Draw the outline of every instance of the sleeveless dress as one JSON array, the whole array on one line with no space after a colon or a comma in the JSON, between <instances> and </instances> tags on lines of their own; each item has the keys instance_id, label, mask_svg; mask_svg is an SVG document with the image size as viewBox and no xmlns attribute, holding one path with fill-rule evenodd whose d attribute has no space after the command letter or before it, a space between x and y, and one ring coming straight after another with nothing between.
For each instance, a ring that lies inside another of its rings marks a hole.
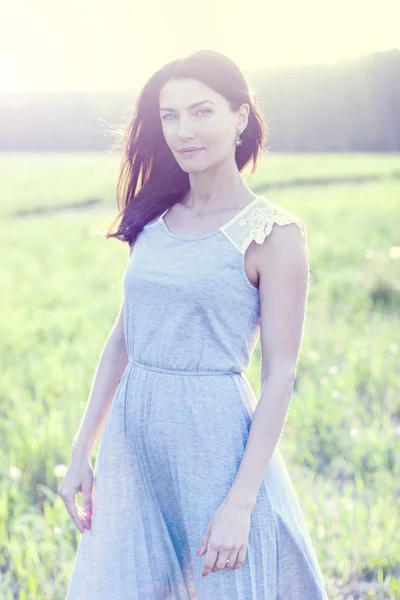
<instances>
[{"instance_id":1,"label":"sleeveless dress","mask_svg":"<svg viewBox=\"0 0 400 600\"><path fill-rule=\"evenodd\" d=\"M244 452L257 400L245 373L260 333L259 292L247 278L244 260L246 249L252 240L262 243L274 226L297 222L306 245L306 226L292 213L259 196L215 232L194 236L175 234L169 230L163 218L168 209L145 225L137 238L123 277L124 301L124 324L129 361L117 388L105 424L94 468L92 527L81 534L65 600L327 600L324 581L291 478L277 445L267 468L253 509L245 561L239 569L201 575L205 555L196 556L210 519L231 488Z\"/></svg>"}]
</instances>

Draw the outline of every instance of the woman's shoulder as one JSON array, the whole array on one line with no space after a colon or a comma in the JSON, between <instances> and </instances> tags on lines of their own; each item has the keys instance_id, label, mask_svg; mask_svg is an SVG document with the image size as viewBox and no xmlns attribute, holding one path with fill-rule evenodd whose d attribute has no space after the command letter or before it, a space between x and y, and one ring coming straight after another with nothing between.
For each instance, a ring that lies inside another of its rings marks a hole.
<instances>
[{"instance_id":1,"label":"woman's shoulder","mask_svg":"<svg viewBox=\"0 0 400 600\"><path fill-rule=\"evenodd\" d=\"M250 244L253 240L260 245L270 233L275 225L283 226L292 223L296 223L300 231L303 243L307 248L307 228L304 222L295 214L291 211L267 199L263 196L258 196L245 212L240 214L239 218L228 223L225 227L221 228L223 232L226 236L243 255Z\"/></svg>"}]
</instances>

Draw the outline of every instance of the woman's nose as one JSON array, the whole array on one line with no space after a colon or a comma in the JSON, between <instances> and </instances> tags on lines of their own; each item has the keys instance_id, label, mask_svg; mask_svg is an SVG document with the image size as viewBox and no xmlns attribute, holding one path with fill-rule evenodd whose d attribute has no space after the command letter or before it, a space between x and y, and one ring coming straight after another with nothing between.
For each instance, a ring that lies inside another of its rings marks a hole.
<instances>
[{"instance_id":1,"label":"woman's nose","mask_svg":"<svg viewBox=\"0 0 400 600\"><path fill-rule=\"evenodd\" d=\"M192 139L194 136L192 129L189 122L185 119L181 119L180 124L178 128L178 137L182 139Z\"/></svg>"}]
</instances>

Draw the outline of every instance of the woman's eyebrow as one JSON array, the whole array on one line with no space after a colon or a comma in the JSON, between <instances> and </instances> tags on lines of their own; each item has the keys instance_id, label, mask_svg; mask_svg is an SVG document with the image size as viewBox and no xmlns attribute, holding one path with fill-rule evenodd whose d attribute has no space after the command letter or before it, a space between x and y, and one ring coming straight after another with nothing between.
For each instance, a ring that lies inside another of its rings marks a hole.
<instances>
[{"instance_id":1,"label":"woman's eyebrow","mask_svg":"<svg viewBox=\"0 0 400 600\"><path fill-rule=\"evenodd\" d=\"M216 103L211 100L206 100L208 99L201 101L193 104L188 107L190 109L194 108L204 103L209 102L215 105L215 104ZM160 107L160 111L162 110L166 110L174 112L177 112L176 109L164 107Z\"/></svg>"}]
</instances>

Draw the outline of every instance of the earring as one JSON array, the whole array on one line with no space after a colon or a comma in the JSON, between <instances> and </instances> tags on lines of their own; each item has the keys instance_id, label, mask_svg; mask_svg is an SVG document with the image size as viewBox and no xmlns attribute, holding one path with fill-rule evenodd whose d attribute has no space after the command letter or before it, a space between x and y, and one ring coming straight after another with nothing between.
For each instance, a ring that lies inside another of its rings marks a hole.
<instances>
[{"instance_id":1,"label":"earring","mask_svg":"<svg viewBox=\"0 0 400 600\"><path fill-rule=\"evenodd\" d=\"M235 140L235 144L236 146L240 146L242 144L242 140L240 136L241 134L239 130L237 130L237 134Z\"/></svg>"}]
</instances>

